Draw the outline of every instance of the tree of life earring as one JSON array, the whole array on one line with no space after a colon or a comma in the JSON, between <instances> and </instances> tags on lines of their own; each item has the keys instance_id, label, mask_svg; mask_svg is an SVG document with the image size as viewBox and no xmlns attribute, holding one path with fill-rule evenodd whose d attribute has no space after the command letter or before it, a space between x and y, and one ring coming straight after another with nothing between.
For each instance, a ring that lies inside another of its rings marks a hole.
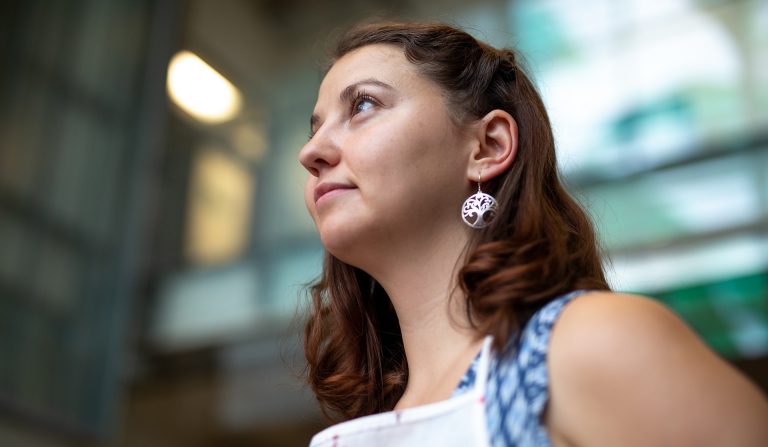
<instances>
[{"instance_id":1,"label":"tree of life earring","mask_svg":"<svg viewBox=\"0 0 768 447\"><path fill-rule=\"evenodd\" d=\"M462 207L462 218L464 222L472 228L479 229L486 227L495 216L498 206L496 199L492 196L482 192L480 187L481 183L481 173L478 176L478 191L465 200Z\"/></svg>"}]
</instances>

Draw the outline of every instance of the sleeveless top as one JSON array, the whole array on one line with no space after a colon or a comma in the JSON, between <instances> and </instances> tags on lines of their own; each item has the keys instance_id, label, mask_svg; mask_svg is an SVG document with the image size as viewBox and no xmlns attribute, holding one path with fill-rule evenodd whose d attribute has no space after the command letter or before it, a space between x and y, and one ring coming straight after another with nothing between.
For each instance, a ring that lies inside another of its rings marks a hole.
<instances>
[{"instance_id":1,"label":"sleeveless top","mask_svg":"<svg viewBox=\"0 0 768 447\"><path fill-rule=\"evenodd\" d=\"M559 297L548 303L533 315L524 328L519 338L510 340L512 344L519 340L516 345L510 344L501 355L495 351L491 353L485 394L487 423L491 447L551 446L551 441L541 419L549 396L548 391L549 378L547 364L547 355L551 332L555 322L566 304L586 291L578 290ZM463 394L472 388L475 382L479 354L472 363L454 391L452 397Z\"/></svg>"}]
</instances>

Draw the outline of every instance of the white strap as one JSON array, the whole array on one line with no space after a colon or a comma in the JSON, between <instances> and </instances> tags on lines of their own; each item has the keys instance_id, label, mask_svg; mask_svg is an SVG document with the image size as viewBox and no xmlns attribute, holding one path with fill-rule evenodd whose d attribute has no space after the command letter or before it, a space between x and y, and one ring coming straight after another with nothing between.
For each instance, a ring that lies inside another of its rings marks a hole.
<instances>
[{"instance_id":1,"label":"white strap","mask_svg":"<svg viewBox=\"0 0 768 447\"><path fill-rule=\"evenodd\" d=\"M493 336L489 335L485 337L476 371L475 387L474 388L479 395L484 396L485 393L491 354L491 348L493 340Z\"/></svg>"}]
</instances>

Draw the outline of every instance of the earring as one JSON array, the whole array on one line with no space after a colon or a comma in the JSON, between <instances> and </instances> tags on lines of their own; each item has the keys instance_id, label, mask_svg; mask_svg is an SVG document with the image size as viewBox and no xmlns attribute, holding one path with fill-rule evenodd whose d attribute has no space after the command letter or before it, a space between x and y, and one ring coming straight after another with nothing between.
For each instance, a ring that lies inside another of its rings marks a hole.
<instances>
[{"instance_id":1,"label":"earring","mask_svg":"<svg viewBox=\"0 0 768 447\"><path fill-rule=\"evenodd\" d=\"M464 222L472 228L479 229L486 227L495 216L498 207L496 199L492 196L482 192L480 188L481 182L481 178L479 173L478 180L478 192L469 197L463 204L462 209L462 218Z\"/></svg>"}]
</instances>

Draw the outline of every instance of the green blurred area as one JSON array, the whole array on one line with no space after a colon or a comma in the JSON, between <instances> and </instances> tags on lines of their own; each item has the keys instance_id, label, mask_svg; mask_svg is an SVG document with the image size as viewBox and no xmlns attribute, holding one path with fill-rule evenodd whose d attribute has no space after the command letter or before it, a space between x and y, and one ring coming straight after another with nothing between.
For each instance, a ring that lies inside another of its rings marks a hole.
<instances>
[{"instance_id":1,"label":"green blurred area","mask_svg":"<svg viewBox=\"0 0 768 447\"><path fill-rule=\"evenodd\" d=\"M656 294L657 298L669 306L688 322L692 327L714 350L729 358L749 357L764 354L764 348L768 334L768 274L760 273L710 283L687 287Z\"/></svg>"}]
</instances>

